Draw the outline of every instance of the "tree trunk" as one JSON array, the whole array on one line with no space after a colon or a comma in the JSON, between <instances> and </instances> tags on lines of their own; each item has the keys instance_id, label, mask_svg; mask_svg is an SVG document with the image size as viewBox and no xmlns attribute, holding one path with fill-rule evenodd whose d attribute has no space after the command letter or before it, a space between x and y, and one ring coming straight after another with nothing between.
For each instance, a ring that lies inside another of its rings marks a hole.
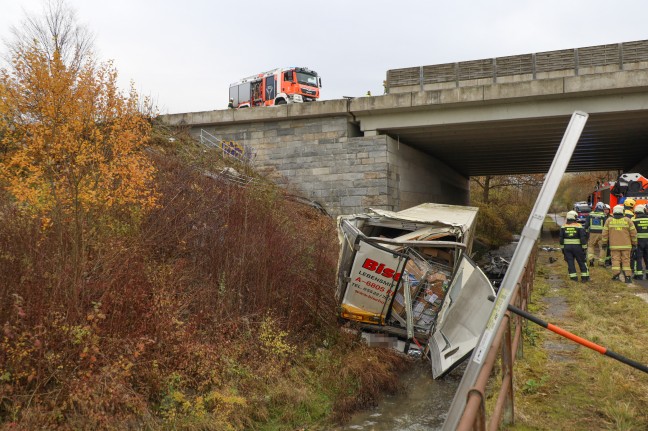
<instances>
[{"instance_id":1,"label":"tree trunk","mask_svg":"<svg viewBox=\"0 0 648 431\"><path fill-rule=\"evenodd\" d=\"M482 201L485 205L489 203L490 183L492 177L490 176L485 176L484 179L483 190Z\"/></svg>"}]
</instances>

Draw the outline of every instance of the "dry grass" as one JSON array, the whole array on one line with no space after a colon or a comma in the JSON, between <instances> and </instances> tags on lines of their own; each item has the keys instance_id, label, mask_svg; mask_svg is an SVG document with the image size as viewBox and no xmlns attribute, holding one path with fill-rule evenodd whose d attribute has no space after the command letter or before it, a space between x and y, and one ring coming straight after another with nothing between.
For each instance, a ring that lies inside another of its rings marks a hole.
<instances>
[{"instance_id":1,"label":"dry grass","mask_svg":"<svg viewBox=\"0 0 648 431\"><path fill-rule=\"evenodd\" d=\"M516 361L515 379L515 393L516 425L506 429L515 430L646 430L648 422L648 375L625 364L581 346L571 353L551 354L545 347L545 341L571 344L572 342L537 326L531 329L533 335L525 342L523 359ZM591 268L591 283L574 283L567 280L566 265L559 252L540 252L531 309L540 318L643 364L648 364L648 304L636 296L638 292L645 292L647 288L610 281L611 272L603 268ZM562 296L569 310L562 316L554 313L543 299ZM550 256L559 258L555 263L549 263ZM554 282L551 276L559 277L558 283Z\"/></svg>"}]
</instances>

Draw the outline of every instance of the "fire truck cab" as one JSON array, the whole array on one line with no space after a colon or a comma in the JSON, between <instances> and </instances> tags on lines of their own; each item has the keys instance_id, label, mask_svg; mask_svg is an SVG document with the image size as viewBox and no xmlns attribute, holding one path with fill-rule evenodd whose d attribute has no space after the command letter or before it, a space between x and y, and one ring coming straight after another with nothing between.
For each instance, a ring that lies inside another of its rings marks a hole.
<instances>
[{"instance_id":1,"label":"fire truck cab","mask_svg":"<svg viewBox=\"0 0 648 431\"><path fill-rule=\"evenodd\" d=\"M289 68L280 68L248 77L230 85L229 94L234 108L242 108L258 106L270 106L314 101L318 99L321 86L321 79L315 71L302 67L291 67Z\"/></svg>"},{"instance_id":2,"label":"fire truck cab","mask_svg":"<svg viewBox=\"0 0 648 431\"><path fill-rule=\"evenodd\" d=\"M612 208L618 204L622 204L626 198L633 198L637 204L648 204L648 178L638 173L624 173L619 176L616 181L610 181L602 184L598 184L595 190L588 199L593 207L599 202L607 203Z\"/></svg>"}]
</instances>

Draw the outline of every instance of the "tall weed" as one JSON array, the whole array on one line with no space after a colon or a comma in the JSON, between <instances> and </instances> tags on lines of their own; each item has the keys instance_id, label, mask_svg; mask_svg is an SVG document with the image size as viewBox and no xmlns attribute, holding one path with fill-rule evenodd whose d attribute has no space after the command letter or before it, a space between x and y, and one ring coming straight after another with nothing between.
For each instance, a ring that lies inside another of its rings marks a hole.
<instances>
[{"instance_id":1,"label":"tall weed","mask_svg":"<svg viewBox=\"0 0 648 431\"><path fill-rule=\"evenodd\" d=\"M0 322L3 326L0 354L0 423L31 429L247 429L265 421L300 424L330 418L335 408L344 412L339 417L378 398L383 387L395 389L394 374L402 361L388 353L349 342L336 331L334 291L337 245L334 221L310 207L286 199L284 190L260 180L245 188L204 171L210 166L201 159L193 163L186 147L154 146L148 153L157 169L158 206L118 231L104 229L99 218L88 228L112 233L94 236L79 279L68 276L66 239L45 228L36 219L22 216L8 196L0 193ZM198 151L198 157L211 156L214 171L220 169L217 154ZM376 366L366 369L367 360ZM302 406L293 411L292 402Z\"/></svg>"}]
</instances>

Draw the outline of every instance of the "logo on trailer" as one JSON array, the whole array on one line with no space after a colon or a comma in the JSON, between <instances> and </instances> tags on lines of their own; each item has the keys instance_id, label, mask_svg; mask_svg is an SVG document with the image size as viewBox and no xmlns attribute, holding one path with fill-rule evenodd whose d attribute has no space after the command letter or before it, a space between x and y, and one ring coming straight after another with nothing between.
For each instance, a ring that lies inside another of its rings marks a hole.
<instances>
[{"instance_id":1,"label":"logo on trailer","mask_svg":"<svg viewBox=\"0 0 648 431\"><path fill-rule=\"evenodd\" d=\"M363 268L376 273L384 277L392 279L395 281L399 280L401 276L401 273L397 273L395 269L389 268L383 263L380 263L372 259L366 258L362 266Z\"/></svg>"}]
</instances>

